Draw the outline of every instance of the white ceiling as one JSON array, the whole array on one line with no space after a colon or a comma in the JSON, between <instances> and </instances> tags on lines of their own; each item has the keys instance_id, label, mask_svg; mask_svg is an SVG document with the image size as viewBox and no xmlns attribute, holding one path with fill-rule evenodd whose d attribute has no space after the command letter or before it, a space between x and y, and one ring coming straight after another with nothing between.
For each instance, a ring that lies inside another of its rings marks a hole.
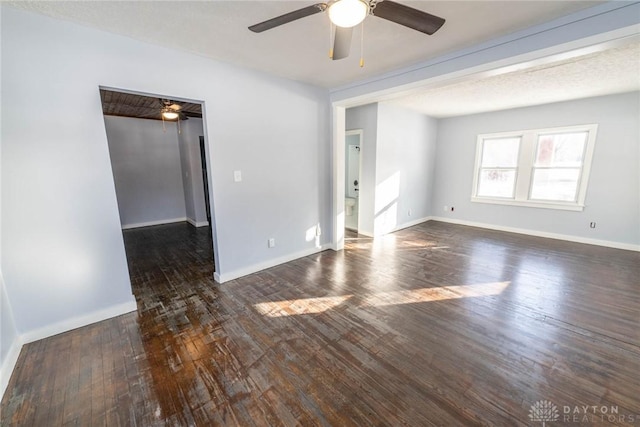
<instances>
[{"instance_id":1,"label":"white ceiling","mask_svg":"<svg viewBox=\"0 0 640 427\"><path fill-rule=\"evenodd\" d=\"M447 22L435 35L429 36L376 17L368 17L365 22L365 68L359 68L359 37L355 36L350 58L334 62L328 58L329 42L329 22L326 14L319 14L258 34L248 31L248 26L314 3L314 1L174 1L29 1L9 2L12 6L41 13L164 46L190 52L328 88L334 88L417 63L497 37L560 17L597 4L603 1L560 0L538 1L398 1L404 4L445 18Z\"/></svg>"},{"instance_id":2,"label":"white ceiling","mask_svg":"<svg viewBox=\"0 0 640 427\"><path fill-rule=\"evenodd\" d=\"M329 46L329 24L327 14L317 14L259 34L248 31L248 26L314 3L314 1L192 1L170 0L166 1L30 1L10 2L13 6L164 46L193 53L327 88L335 88L414 64L556 18L597 4L603 1L522 1L518 0L504 1L396 1L448 19L445 25L432 37L376 17L368 17L365 23L365 68L358 67L360 47L355 33L350 58L333 62L327 57ZM411 93L387 97L385 101L435 117L446 117L534 105L615 93L640 90L640 43L636 41L625 46L479 79L470 79L433 88L415 89Z\"/></svg>"},{"instance_id":3,"label":"white ceiling","mask_svg":"<svg viewBox=\"0 0 640 427\"><path fill-rule=\"evenodd\" d=\"M640 42L634 42L623 46L507 73L485 78L466 81L433 88L415 90L408 95L390 99L389 103L418 111L431 116L440 118L521 107L610 94L640 90Z\"/></svg>"}]
</instances>

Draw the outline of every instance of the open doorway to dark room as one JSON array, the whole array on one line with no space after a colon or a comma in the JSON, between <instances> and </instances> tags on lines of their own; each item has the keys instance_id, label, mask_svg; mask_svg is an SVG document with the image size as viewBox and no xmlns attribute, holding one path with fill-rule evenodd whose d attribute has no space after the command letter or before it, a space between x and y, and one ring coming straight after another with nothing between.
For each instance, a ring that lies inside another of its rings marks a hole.
<instances>
[{"instance_id":1,"label":"open doorway to dark room","mask_svg":"<svg viewBox=\"0 0 640 427\"><path fill-rule=\"evenodd\" d=\"M144 95L101 88L100 92L115 188L133 292L140 306L154 306L170 297L178 284L200 279L213 281L214 261L210 214L207 157L202 151L206 140L202 116L202 103L174 99L161 95Z\"/></svg>"}]
</instances>

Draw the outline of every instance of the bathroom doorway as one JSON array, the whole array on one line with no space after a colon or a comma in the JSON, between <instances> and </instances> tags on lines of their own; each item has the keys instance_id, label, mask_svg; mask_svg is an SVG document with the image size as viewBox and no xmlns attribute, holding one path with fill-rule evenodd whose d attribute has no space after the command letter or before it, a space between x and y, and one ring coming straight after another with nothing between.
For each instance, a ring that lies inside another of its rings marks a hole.
<instances>
[{"instance_id":1,"label":"bathroom doorway","mask_svg":"<svg viewBox=\"0 0 640 427\"><path fill-rule=\"evenodd\" d=\"M359 200L361 181L361 168L362 130L351 130L345 132L345 228L357 232L359 223Z\"/></svg>"}]
</instances>

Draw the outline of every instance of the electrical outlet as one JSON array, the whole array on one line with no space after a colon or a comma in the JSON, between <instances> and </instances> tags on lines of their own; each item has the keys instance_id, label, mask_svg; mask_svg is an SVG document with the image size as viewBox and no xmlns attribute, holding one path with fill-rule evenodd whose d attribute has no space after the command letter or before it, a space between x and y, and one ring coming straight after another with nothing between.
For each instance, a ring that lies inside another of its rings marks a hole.
<instances>
[{"instance_id":1,"label":"electrical outlet","mask_svg":"<svg viewBox=\"0 0 640 427\"><path fill-rule=\"evenodd\" d=\"M275 247L275 238L272 238L268 239L268 247L271 248Z\"/></svg>"},{"instance_id":2,"label":"electrical outlet","mask_svg":"<svg viewBox=\"0 0 640 427\"><path fill-rule=\"evenodd\" d=\"M450 209L451 212L454 212L455 207L454 209L453 205Z\"/></svg>"},{"instance_id":3,"label":"electrical outlet","mask_svg":"<svg viewBox=\"0 0 640 427\"><path fill-rule=\"evenodd\" d=\"M594 229L595 227L596 229L596 222L590 222L590 228Z\"/></svg>"},{"instance_id":4,"label":"electrical outlet","mask_svg":"<svg viewBox=\"0 0 640 427\"><path fill-rule=\"evenodd\" d=\"M444 212L445 210L445 212L449 210L448 206L445 205L443 209Z\"/></svg>"},{"instance_id":5,"label":"electrical outlet","mask_svg":"<svg viewBox=\"0 0 640 427\"><path fill-rule=\"evenodd\" d=\"M408 209L408 211L407 215L410 216L412 215L412 210L410 209Z\"/></svg>"}]
</instances>

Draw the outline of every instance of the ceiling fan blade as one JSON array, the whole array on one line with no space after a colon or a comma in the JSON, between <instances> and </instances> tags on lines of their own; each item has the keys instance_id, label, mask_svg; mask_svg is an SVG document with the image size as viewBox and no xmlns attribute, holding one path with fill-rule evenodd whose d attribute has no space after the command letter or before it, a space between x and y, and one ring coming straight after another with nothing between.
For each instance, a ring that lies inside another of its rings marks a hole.
<instances>
[{"instance_id":1,"label":"ceiling fan blade","mask_svg":"<svg viewBox=\"0 0 640 427\"><path fill-rule=\"evenodd\" d=\"M319 3L291 12L248 27L252 31L258 33L268 30L293 21L324 11L327 7L327 3Z\"/></svg>"},{"instance_id":2,"label":"ceiling fan blade","mask_svg":"<svg viewBox=\"0 0 640 427\"><path fill-rule=\"evenodd\" d=\"M345 58L349 56L352 39L353 31L353 27L349 28L337 27L336 25L335 30L333 53L332 59L337 60Z\"/></svg>"},{"instance_id":3,"label":"ceiling fan blade","mask_svg":"<svg viewBox=\"0 0 640 427\"><path fill-rule=\"evenodd\" d=\"M388 20L413 29L429 35L434 33L445 23L445 19L427 13L389 0L385 0L378 3L373 11L374 16Z\"/></svg>"}]
</instances>

